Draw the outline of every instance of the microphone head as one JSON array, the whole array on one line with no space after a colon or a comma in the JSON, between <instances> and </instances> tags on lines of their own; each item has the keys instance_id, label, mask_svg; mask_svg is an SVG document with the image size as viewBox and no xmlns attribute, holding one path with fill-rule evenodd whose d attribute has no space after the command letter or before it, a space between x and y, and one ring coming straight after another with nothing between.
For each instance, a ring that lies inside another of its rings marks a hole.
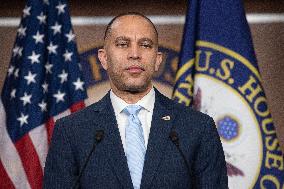
<instances>
[{"instance_id":1,"label":"microphone head","mask_svg":"<svg viewBox=\"0 0 284 189\"><path fill-rule=\"evenodd\" d=\"M98 143L99 142L103 139L104 135L104 131L102 130L97 130L95 135L95 139Z\"/></svg>"},{"instance_id":2,"label":"microphone head","mask_svg":"<svg viewBox=\"0 0 284 189\"><path fill-rule=\"evenodd\" d=\"M175 143L178 142L178 136L176 131L171 131L169 137L171 140L171 141Z\"/></svg>"}]
</instances>

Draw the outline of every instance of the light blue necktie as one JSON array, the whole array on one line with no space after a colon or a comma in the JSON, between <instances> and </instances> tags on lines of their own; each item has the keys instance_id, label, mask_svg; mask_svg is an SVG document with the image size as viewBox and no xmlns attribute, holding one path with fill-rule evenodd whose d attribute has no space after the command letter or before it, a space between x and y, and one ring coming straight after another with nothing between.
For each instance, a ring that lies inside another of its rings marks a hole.
<instances>
[{"instance_id":1,"label":"light blue necktie","mask_svg":"<svg viewBox=\"0 0 284 189\"><path fill-rule=\"evenodd\" d=\"M140 121L138 117L138 114L141 109L141 106L137 105L129 105L123 110L128 116L128 124L126 127L126 153L127 161L134 189L140 189L140 185L141 181L143 168L144 164L144 159L146 151L144 140L143 129Z\"/></svg>"}]
</instances>

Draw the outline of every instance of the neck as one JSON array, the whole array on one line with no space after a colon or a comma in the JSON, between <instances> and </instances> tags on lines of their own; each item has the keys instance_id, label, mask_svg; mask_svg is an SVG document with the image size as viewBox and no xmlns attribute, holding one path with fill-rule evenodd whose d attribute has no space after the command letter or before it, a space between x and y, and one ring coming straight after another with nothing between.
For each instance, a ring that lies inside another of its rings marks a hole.
<instances>
[{"instance_id":1,"label":"neck","mask_svg":"<svg viewBox=\"0 0 284 189\"><path fill-rule=\"evenodd\" d=\"M136 103L146 95L149 93L152 88L152 85L145 90L146 91L141 92L137 92L133 93L135 92L123 91L116 89L118 88L112 87L112 89L113 93L123 100L127 103L130 104L134 104Z\"/></svg>"}]
</instances>

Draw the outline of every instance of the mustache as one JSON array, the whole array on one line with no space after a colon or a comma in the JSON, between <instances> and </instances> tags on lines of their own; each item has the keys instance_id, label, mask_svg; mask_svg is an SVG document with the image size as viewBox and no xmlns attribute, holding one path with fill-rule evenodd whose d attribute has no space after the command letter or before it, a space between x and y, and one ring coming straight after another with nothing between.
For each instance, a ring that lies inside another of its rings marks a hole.
<instances>
[{"instance_id":1,"label":"mustache","mask_svg":"<svg viewBox=\"0 0 284 189\"><path fill-rule=\"evenodd\" d=\"M144 71L145 71L145 70L144 66L136 64L128 66L127 65L125 69L127 70L132 69L140 69Z\"/></svg>"}]
</instances>

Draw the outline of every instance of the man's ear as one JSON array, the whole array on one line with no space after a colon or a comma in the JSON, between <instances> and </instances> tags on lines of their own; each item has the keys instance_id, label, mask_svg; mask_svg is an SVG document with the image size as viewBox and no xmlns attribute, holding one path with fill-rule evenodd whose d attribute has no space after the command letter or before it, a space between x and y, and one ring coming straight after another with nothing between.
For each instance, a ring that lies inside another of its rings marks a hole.
<instances>
[{"instance_id":1,"label":"man's ear","mask_svg":"<svg viewBox=\"0 0 284 189\"><path fill-rule=\"evenodd\" d=\"M160 66L162 62L163 56L162 52L157 52L157 54L155 66L155 71L157 72L158 71Z\"/></svg>"},{"instance_id":2,"label":"man's ear","mask_svg":"<svg viewBox=\"0 0 284 189\"><path fill-rule=\"evenodd\" d=\"M101 63L102 67L106 70L108 69L107 61L107 57L106 50L104 49L99 49L98 52L98 57Z\"/></svg>"}]
</instances>

